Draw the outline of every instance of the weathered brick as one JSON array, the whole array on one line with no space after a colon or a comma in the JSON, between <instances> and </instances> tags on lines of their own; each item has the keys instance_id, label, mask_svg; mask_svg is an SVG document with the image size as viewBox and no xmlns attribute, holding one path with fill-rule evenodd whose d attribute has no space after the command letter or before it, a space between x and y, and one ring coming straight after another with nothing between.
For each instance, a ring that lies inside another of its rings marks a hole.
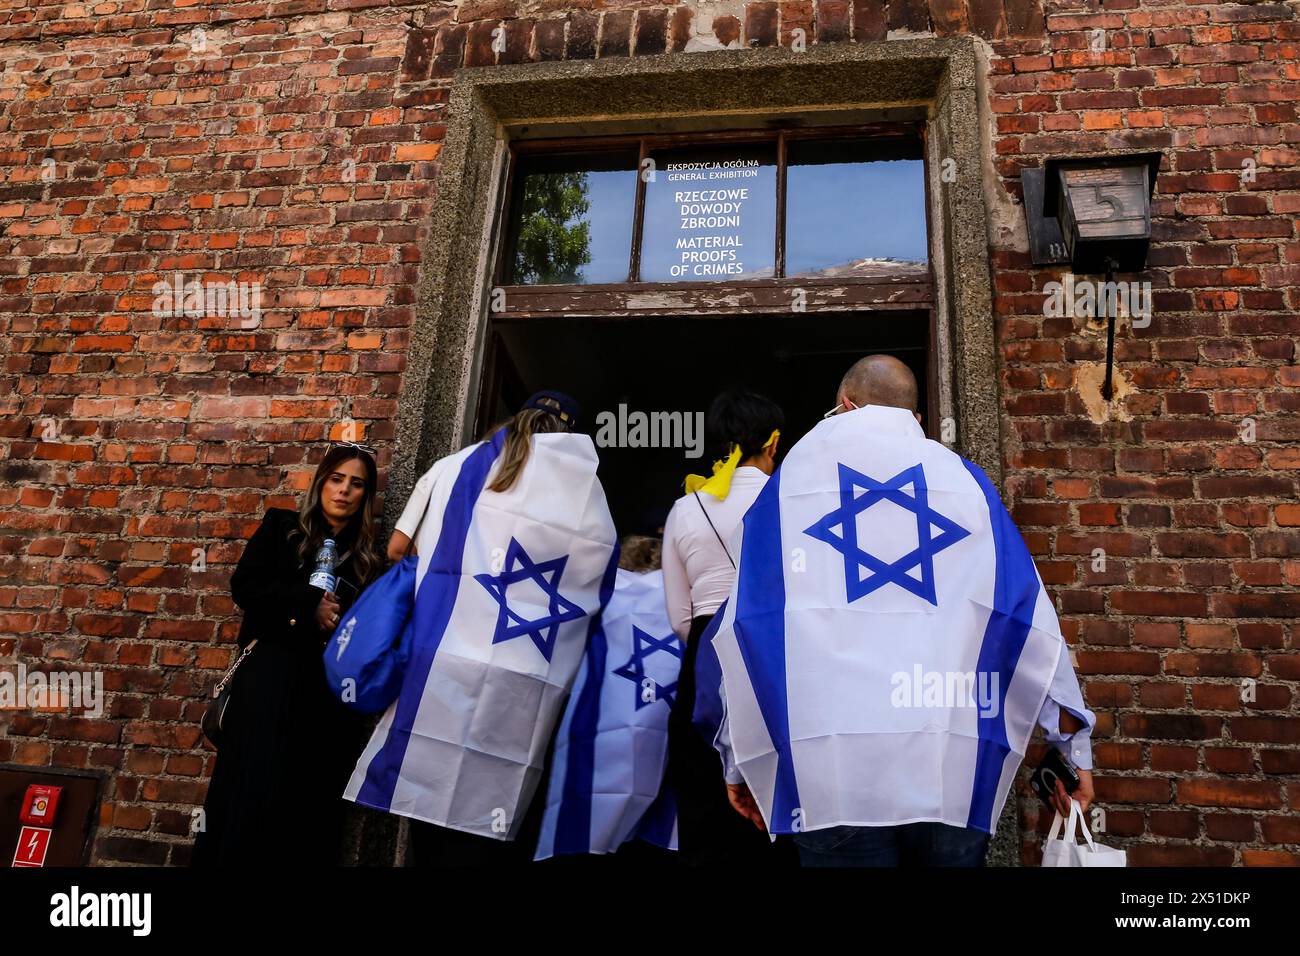
<instances>
[{"instance_id":1,"label":"weathered brick","mask_svg":"<svg viewBox=\"0 0 1300 956\"><path fill-rule=\"evenodd\" d=\"M435 42L434 54L430 70L431 76L435 78L451 76L455 69L463 65L469 27L465 24L451 24L439 28Z\"/></svg>"},{"instance_id":2,"label":"weathered brick","mask_svg":"<svg viewBox=\"0 0 1300 956\"><path fill-rule=\"evenodd\" d=\"M418 80L427 78L433 62L437 30L414 28L408 34L407 43L402 63L402 74L405 79Z\"/></svg>"},{"instance_id":3,"label":"weathered brick","mask_svg":"<svg viewBox=\"0 0 1300 956\"><path fill-rule=\"evenodd\" d=\"M535 27L535 34L538 59L542 61L560 60L564 58L565 32L565 20L556 18L540 20Z\"/></svg>"},{"instance_id":4,"label":"weathered brick","mask_svg":"<svg viewBox=\"0 0 1300 956\"><path fill-rule=\"evenodd\" d=\"M775 46L778 40L779 4L773 0L760 0L760 2L747 3L745 7L744 34L745 42L752 47Z\"/></svg>"},{"instance_id":5,"label":"weathered brick","mask_svg":"<svg viewBox=\"0 0 1300 956\"><path fill-rule=\"evenodd\" d=\"M972 31L987 40L1000 39L1006 35L1006 24L1003 0L968 0L968 16Z\"/></svg>"},{"instance_id":6,"label":"weathered brick","mask_svg":"<svg viewBox=\"0 0 1300 956\"><path fill-rule=\"evenodd\" d=\"M929 29L929 14L927 0L891 0L889 7L888 22L891 30L900 29L915 32L923 32Z\"/></svg>"},{"instance_id":7,"label":"weathered brick","mask_svg":"<svg viewBox=\"0 0 1300 956\"><path fill-rule=\"evenodd\" d=\"M738 18L728 15L713 17L712 28L716 39L726 47L740 42L742 24Z\"/></svg>"},{"instance_id":8,"label":"weathered brick","mask_svg":"<svg viewBox=\"0 0 1300 956\"><path fill-rule=\"evenodd\" d=\"M471 23L465 38L465 53L464 66L469 67L496 65L498 58L496 47L496 32L502 28L502 24L493 20L486 20Z\"/></svg>"},{"instance_id":9,"label":"weathered brick","mask_svg":"<svg viewBox=\"0 0 1300 956\"><path fill-rule=\"evenodd\" d=\"M668 10L648 10L644 9L637 12L635 35L635 52L639 55L650 55L664 53L668 47L668 36L667 32Z\"/></svg>"},{"instance_id":10,"label":"weathered brick","mask_svg":"<svg viewBox=\"0 0 1300 956\"><path fill-rule=\"evenodd\" d=\"M677 52L684 50L689 42L692 34L692 26L694 19L694 10L689 7L679 6L672 11L669 28L670 51Z\"/></svg>"},{"instance_id":11,"label":"weathered brick","mask_svg":"<svg viewBox=\"0 0 1300 956\"><path fill-rule=\"evenodd\" d=\"M598 53L599 57L622 56L629 56L632 33L633 10L622 10L603 13L599 38Z\"/></svg>"},{"instance_id":12,"label":"weathered brick","mask_svg":"<svg viewBox=\"0 0 1300 956\"><path fill-rule=\"evenodd\" d=\"M851 0L818 0L816 11L816 38L818 43L836 43L849 41L851 28Z\"/></svg>"},{"instance_id":13,"label":"weathered brick","mask_svg":"<svg viewBox=\"0 0 1300 956\"><path fill-rule=\"evenodd\" d=\"M872 42L886 39L888 30L887 17L887 5L883 3L855 0L853 10L853 37L856 42Z\"/></svg>"},{"instance_id":14,"label":"weathered brick","mask_svg":"<svg viewBox=\"0 0 1300 956\"><path fill-rule=\"evenodd\" d=\"M596 41L599 28L599 15L582 10L575 10L568 15L569 23L566 59L585 59L594 58L596 54Z\"/></svg>"},{"instance_id":15,"label":"weathered brick","mask_svg":"<svg viewBox=\"0 0 1300 956\"><path fill-rule=\"evenodd\" d=\"M1264 781L1228 780L1208 778L1179 779L1177 786L1177 803L1206 806L1237 807L1255 809L1273 809L1282 807L1281 792L1278 784Z\"/></svg>"}]
</instances>

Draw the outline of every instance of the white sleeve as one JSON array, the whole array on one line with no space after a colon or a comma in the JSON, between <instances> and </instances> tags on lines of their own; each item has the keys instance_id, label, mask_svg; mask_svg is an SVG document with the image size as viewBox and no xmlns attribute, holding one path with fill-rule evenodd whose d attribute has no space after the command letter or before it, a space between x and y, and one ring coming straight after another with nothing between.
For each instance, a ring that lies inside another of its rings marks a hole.
<instances>
[{"instance_id":1,"label":"white sleeve","mask_svg":"<svg viewBox=\"0 0 1300 956\"><path fill-rule=\"evenodd\" d=\"M726 703L725 682L721 680L719 688L719 693L722 703L723 715L715 741L715 748L718 752L722 760L725 783L735 785L745 782L743 776L739 771L734 762L729 731L729 720Z\"/></svg>"},{"instance_id":2,"label":"white sleeve","mask_svg":"<svg viewBox=\"0 0 1300 956\"><path fill-rule=\"evenodd\" d=\"M1061 641L1057 667L1046 698L1040 711L1038 722L1045 732L1046 740L1064 754L1068 756L1078 769L1092 770L1091 734L1096 724L1095 714L1087 708L1083 700L1076 675L1070 660L1068 644ZM1073 733L1065 733L1060 730L1060 713L1064 708L1085 724L1083 728Z\"/></svg>"},{"instance_id":3,"label":"white sleeve","mask_svg":"<svg viewBox=\"0 0 1300 956\"><path fill-rule=\"evenodd\" d=\"M395 526L395 530L404 534L409 538L414 539L418 528L425 514L432 490L445 459L439 459L417 482Z\"/></svg>"},{"instance_id":4,"label":"white sleeve","mask_svg":"<svg viewBox=\"0 0 1300 956\"><path fill-rule=\"evenodd\" d=\"M685 565L681 557L677 544L679 511L675 505L666 519L661 561L663 573L666 608L671 627L678 637L684 641L688 638L691 626L692 607L690 588Z\"/></svg>"}]
</instances>

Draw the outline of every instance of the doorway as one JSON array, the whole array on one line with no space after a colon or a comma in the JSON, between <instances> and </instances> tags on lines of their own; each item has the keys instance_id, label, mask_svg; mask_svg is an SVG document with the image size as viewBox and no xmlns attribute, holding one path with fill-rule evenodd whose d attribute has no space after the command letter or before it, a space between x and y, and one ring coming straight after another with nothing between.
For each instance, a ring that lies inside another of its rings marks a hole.
<instances>
[{"instance_id":1,"label":"doorway","mask_svg":"<svg viewBox=\"0 0 1300 956\"><path fill-rule=\"evenodd\" d=\"M856 359L875 353L891 354L908 364L918 379L923 426L932 438L939 434L931 413L933 398L929 310L892 310L697 317L590 318L561 316L495 321L489 327L475 421L475 439L515 411L530 394L545 387L567 392L579 401L584 412L580 430L597 437L596 416L602 412L676 412L705 414L713 397L728 387L748 387L780 404L787 417L777 462L832 407L840 377ZM661 535L666 516L688 473L709 475L713 461L724 452L709 439L699 457L688 457L684 448L622 447L597 443L600 476L619 534Z\"/></svg>"}]
</instances>

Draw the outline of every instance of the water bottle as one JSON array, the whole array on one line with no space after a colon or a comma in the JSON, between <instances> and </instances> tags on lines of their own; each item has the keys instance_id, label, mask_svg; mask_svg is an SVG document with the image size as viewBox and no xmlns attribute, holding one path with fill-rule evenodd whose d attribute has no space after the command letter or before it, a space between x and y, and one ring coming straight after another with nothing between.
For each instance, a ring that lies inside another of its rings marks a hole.
<instances>
[{"instance_id":1,"label":"water bottle","mask_svg":"<svg viewBox=\"0 0 1300 956\"><path fill-rule=\"evenodd\" d=\"M334 540L326 538L317 553L316 560L316 566L309 579L309 584L329 592L333 593L337 586L337 576L333 573L337 562L337 554Z\"/></svg>"}]
</instances>

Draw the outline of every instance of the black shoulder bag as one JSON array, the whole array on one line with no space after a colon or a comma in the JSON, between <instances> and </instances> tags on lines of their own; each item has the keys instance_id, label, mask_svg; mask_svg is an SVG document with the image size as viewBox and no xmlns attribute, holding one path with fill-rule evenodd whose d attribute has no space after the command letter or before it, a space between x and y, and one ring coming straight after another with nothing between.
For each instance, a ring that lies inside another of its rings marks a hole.
<instances>
[{"instance_id":1,"label":"black shoulder bag","mask_svg":"<svg viewBox=\"0 0 1300 956\"><path fill-rule=\"evenodd\" d=\"M225 715L231 698L231 681L237 670L256 644L258 640L254 639L247 645L233 664L213 689L212 696L205 708L201 722L201 728L205 737L214 747L219 749Z\"/></svg>"}]
</instances>

